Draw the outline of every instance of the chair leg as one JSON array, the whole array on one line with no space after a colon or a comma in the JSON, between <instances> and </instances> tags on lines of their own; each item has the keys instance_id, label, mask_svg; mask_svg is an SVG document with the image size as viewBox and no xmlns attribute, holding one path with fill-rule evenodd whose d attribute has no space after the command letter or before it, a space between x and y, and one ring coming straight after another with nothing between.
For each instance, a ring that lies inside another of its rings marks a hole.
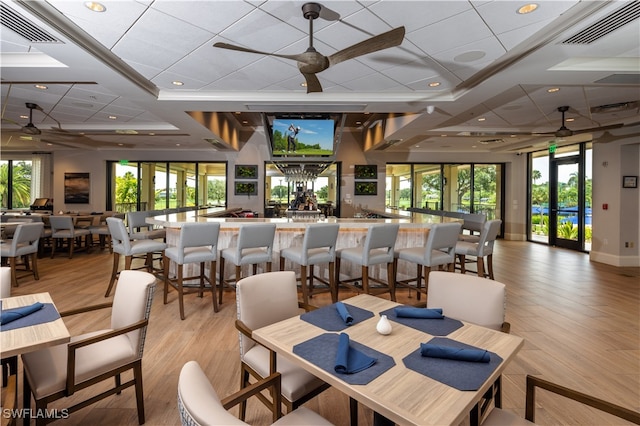
<instances>
[{"instance_id":1,"label":"chair leg","mask_svg":"<svg viewBox=\"0 0 640 426\"><path fill-rule=\"evenodd\" d=\"M249 383L249 373L244 366L243 364L241 367L241 389L244 389ZM246 416L246 399L244 399L240 402L239 407L239 419L244 421Z\"/></svg>"},{"instance_id":2,"label":"chair leg","mask_svg":"<svg viewBox=\"0 0 640 426\"><path fill-rule=\"evenodd\" d=\"M416 293L417 301L421 299L421 289L423 273L423 266L419 263L415 265L417 266L416 273ZM426 271L425 269L424 274L426 277Z\"/></svg>"},{"instance_id":3,"label":"chair leg","mask_svg":"<svg viewBox=\"0 0 640 426\"><path fill-rule=\"evenodd\" d=\"M224 276L224 271L225 259L221 257L220 261L219 276L219 285L218 304L221 305L222 303L223 288L225 283Z\"/></svg>"},{"instance_id":4,"label":"chair leg","mask_svg":"<svg viewBox=\"0 0 640 426\"><path fill-rule=\"evenodd\" d=\"M390 294L391 301L396 301L395 288L395 283L394 279L395 273L394 263L390 261L387 265L387 278Z\"/></svg>"},{"instance_id":5,"label":"chair leg","mask_svg":"<svg viewBox=\"0 0 640 426\"><path fill-rule=\"evenodd\" d=\"M219 311L219 307L217 302L216 293L216 273L215 275L216 267L216 262L215 260L210 262L210 267L209 282L211 286L212 296L212 301L213 305L214 313Z\"/></svg>"},{"instance_id":6,"label":"chair leg","mask_svg":"<svg viewBox=\"0 0 640 426\"><path fill-rule=\"evenodd\" d=\"M168 302L167 297L168 299L169 277L169 259L165 256L164 255L163 261L163 265L164 285L163 304L167 304Z\"/></svg>"},{"instance_id":7,"label":"chair leg","mask_svg":"<svg viewBox=\"0 0 640 426\"><path fill-rule=\"evenodd\" d=\"M362 283L363 291L365 294L369 294L369 273L368 266L363 265L362 268Z\"/></svg>"},{"instance_id":8,"label":"chair leg","mask_svg":"<svg viewBox=\"0 0 640 426\"><path fill-rule=\"evenodd\" d=\"M138 360L134 365L133 370L135 383L136 401L138 416L139 426L145 423L144 401L143 388L143 378L142 371L141 360Z\"/></svg>"},{"instance_id":9,"label":"chair leg","mask_svg":"<svg viewBox=\"0 0 640 426\"><path fill-rule=\"evenodd\" d=\"M492 254L489 254L487 257L487 267L489 278L492 280L494 280L493 266L492 263Z\"/></svg>"},{"instance_id":10,"label":"chair leg","mask_svg":"<svg viewBox=\"0 0 640 426\"><path fill-rule=\"evenodd\" d=\"M115 282L117 275L118 266L119 262L119 254L114 252L113 255L113 260L114 258L111 276L107 290L105 294L105 297L109 297L111 291Z\"/></svg>"},{"instance_id":11,"label":"chair leg","mask_svg":"<svg viewBox=\"0 0 640 426\"><path fill-rule=\"evenodd\" d=\"M424 287L425 293L428 293L429 275L432 269L428 266L424 266ZM420 292L418 292L418 297L419 299Z\"/></svg>"},{"instance_id":12,"label":"chair leg","mask_svg":"<svg viewBox=\"0 0 640 426\"><path fill-rule=\"evenodd\" d=\"M12 286L14 287L18 287L17 276L17 258L15 257L11 257L10 259L9 257L9 262L11 270L11 278Z\"/></svg>"},{"instance_id":13,"label":"chair leg","mask_svg":"<svg viewBox=\"0 0 640 426\"><path fill-rule=\"evenodd\" d=\"M69 259L72 259L74 248L75 243L73 238L72 238L67 239L67 240L69 247Z\"/></svg>"},{"instance_id":14,"label":"chair leg","mask_svg":"<svg viewBox=\"0 0 640 426\"><path fill-rule=\"evenodd\" d=\"M335 263L330 261L329 266L329 282L332 300L333 303L336 303L338 300L338 290L337 285L335 279Z\"/></svg>"},{"instance_id":15,"label":"chair leg","mask_svg":"<svg viewBox=\"0 0 640 426\"><path fill-rule=\"evenodd\" d=\"M466 273L466 256L464 255L458 255L458 259L459 259L461 273L464 274Z\"/></svg>"},{"instance_id":16,"label":"chair leg","mask_svg":"<svg viewBox=\"0 0 640 426\"><path fill-rule=\"evenodd\" d=\"M266 262L266 272L271 272L272 270L272 262L270 261L268 262Z\"/></svg>"},{"instance_id":17,"label":"chair leg","mask_svg":"<svg viewBox=\"0 0 640 426\"><path fill-rule=\"evenodd\" d=\"M334 273L335 271L334 282L336 295L336 299L338 298L340 281L340 271L341 261L340 257L336 257L335 264Z\"/></svg>"},{"instance_id":18,"label":"chair leg","mask_svg":"<svg viewBox=\"0 0 640 426\"><path fill-rule=\"evenodd\" d=\"M179 307L181 320L185 319L184 311L183 296L183 265L178 263L177 268L177 281L178 291Z\"/></svg>"},{"instance_id":19,"label":"chair leg","mask_svg":"<svg viewBox=\"0 0 640 426\"><path fill-rule=\"evenodd\" d=\"M303 303L308 304L308 299L309 293L308 295L307 274L307 269L306 265L300 265L301 271L300 276L300 280L302 292L302 297Z\"/></svg>"},{"instance_id":20,"label":"chair leg","mask_svg":"<svg viewBox=\"0 0 640 426\"><path fill-rule=\"evenodd\" d=\"M240 265L236 265L235 268L235 279L236 283L241 279L242 275L241 267Z\"/></svg>"},{"instance_id":21,"label":"chair leg","mask_svg":"<svg viewBox=\"0 0 640 426\"><path fill-rule=\"evenodd\" d=\"M37 263L37 253L34 253L30 255L32 259L32 266L31 264L33 274L35 279L35 280L39 280L39 275Z\"/></svg>"},{"instance_id":22,"label":"chair leg","mask_svg":"<svg viewBox=\"0 0 640 426\"><path fill-rule=\"evenodd\" d=\"M484 278L485 277L484 270L484 257L478 256L477 259L476 264L477 262L477 276L480 277Z\"/></svg>"}]
</instances>

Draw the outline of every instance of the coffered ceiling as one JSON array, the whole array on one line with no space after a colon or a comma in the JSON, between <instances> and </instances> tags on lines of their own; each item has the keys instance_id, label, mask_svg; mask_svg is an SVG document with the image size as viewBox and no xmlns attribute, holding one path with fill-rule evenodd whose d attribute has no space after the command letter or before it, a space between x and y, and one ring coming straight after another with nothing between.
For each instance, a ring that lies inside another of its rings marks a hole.
<instances>
[{"instance_id":1,"label":"coffered ceiling","mask_svg":"<svg viewBox=\"0 0 640 426\"><path fill-rule=\"evenodd\" d=\"M313 21L313 47L326 56L398 27L405 27L405 37L400 45L343 61L316 75L324 91L310 94L301 84L305 81L295 61L283 57L216 48L213 43L227 43L247 49L283 55L298 55L309 47L309 21L303 17L301 1L213 1L127 0L102 2L104 12L92 12L83 1L54 0L46 1L1 1L2 150L48 149L239 150L250 136L264 133L260 112L346 112L346 128L359 138L372 122L384 123L384 134L363 149L395 151L444 151L511 152L533 150L549 144L591 140L608 142L625 134L640 140L640 1L536 1L538 8L529 14L517 13L524 1L326 1L318 18ZM42 133L26 136L21 128L29 122L27 103L34 103L32 122ZM553 135L562 125L560 106L568 106L565 126L578 134Z\"/></svg>"}]
</instances>

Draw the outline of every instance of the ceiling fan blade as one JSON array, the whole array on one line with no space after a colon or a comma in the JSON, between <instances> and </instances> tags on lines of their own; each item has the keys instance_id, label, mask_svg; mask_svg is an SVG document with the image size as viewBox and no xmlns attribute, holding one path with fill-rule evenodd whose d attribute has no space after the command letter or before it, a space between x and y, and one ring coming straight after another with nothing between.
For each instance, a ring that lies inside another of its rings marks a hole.
<instances>
[{"instance_id":1,"label":"ceiling fan blade","mask_svg":"<svg viewBox=\"0 0 640 426\"><path fill-rule=\"evenodd\" d=\"M306 73L302 73L305 78L307 87L307 93L316 92L322 92L323 90L321 84L319 80L315 74Z\"/></svg>"},{"instance_id":2,"label":"ceiling fan blade","mask_svg":"<svg viewBox=\"0 0 640 426\"><path fill-rule=\"evenodd\" d=\"M404 26L397 28L373 37L341 50L329 56L328 59L331 66L341 62L381 50L400 45L403 40L405 32Z\"/></svg>"},{"instance_id":3,"label":"ceiling fan blade","mask_svg":"<svg viewBox=\"0 0 640 426\"><path fill-rule=\"evenodd\" d=\"M575 130L574 129L574 134L587 133L620 128L625 126L624 123L618 123L616 124L608 125L590 128Z\"/></svg>"},{"instance_id":4,"label":"ceiling fan blade","mask_svg":"<svg viewBox=\"0 0 640 426\"><path fill-rule=\"evenodd\" d=\"M230 44L226 43L218 42L213 45L215 47L242 52L260 54L269 56L273 56L297 61L306 62L304 54L287 55L281 54L271 53L259 51Z\"/></svg>"}]
</instances>

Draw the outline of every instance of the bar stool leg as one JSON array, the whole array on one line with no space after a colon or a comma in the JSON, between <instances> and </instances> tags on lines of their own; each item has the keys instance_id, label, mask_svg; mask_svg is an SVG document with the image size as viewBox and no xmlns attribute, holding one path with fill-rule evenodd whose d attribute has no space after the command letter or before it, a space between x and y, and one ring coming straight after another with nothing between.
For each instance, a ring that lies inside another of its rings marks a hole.
<instances>
[{"instance_id":1,"label":"bar stool leg","mask_svg":"<svg viewBox=\"0 0 640 426\"><path fill-rule=\"evenodd\" d=\"M107 290L105 294L105 297L109 297L112 288L114 284L116 279L119 261L119 254L114 252L113 255L113 260L114 258L111 276Z\"/></svg>"},{"instance_id":2,"label":"bar stool leg","mask_svg":"<svg viewBox=\"0 0 640 426\"><path fill-rule=\"evenodd\" d=\"M308 304L308 300L309 294L307 283L307 269L306 265L300 265L300 280L302 292L302 296L303 302L304 304Z\"/></svg>"},{"instance_id":3,"label":"bar stool leg","mask_svg":"<svg viewBox=\"0 0 640 426\"><path fill-rule=\"evenodd\" d=\"M390 295L391 301L396 301L394 275L395 275L394 271L393 262L391 262L387 264L387 279L390 292Z\"/></svg>"}]
</instances>

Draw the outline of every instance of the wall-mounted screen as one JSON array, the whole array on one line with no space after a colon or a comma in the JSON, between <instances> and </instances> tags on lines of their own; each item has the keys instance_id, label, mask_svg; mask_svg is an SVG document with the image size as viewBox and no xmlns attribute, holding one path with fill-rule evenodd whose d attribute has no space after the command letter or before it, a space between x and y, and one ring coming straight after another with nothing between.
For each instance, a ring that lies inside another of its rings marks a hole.
<instances>
[{"instance_id":1,"label":"wall-mounted screen","mask_svg":"<svg viewBox=\"0 0 640 426\"><path fill-rule=\"evenodd\" d=\"M281 118L275 118L272 124L272 152L274 156L330 156L334 154L334 143L335 123L333 119L323 119L307 118L303 119Z\"/></svg>"}]
</instances>

